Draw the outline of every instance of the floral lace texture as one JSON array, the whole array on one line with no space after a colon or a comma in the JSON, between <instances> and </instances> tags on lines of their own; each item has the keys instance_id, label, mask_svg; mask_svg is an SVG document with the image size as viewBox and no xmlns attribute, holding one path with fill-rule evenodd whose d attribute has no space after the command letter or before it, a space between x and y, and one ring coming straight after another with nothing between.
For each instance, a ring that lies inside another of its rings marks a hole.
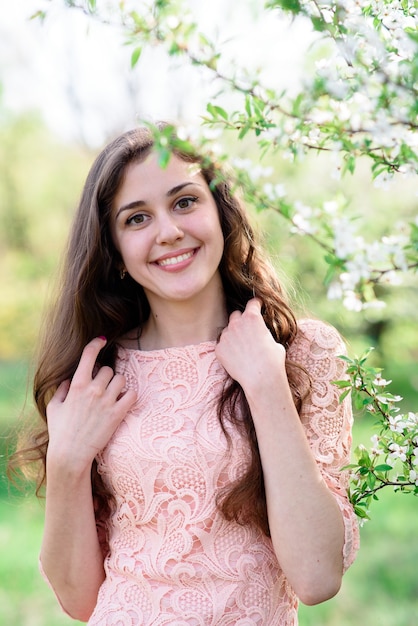
<instances>
[{"instance_id":1,"label":"floral lace texture","mask_svg":"<svg viewBox=\"0 0 418 626\"><path fill-rule=\"evenodd\" d=\"M241 473L247 458L245 444L235 432L229 449L216 414L217 399L225 380L225 372L215 356L215 341L197 345L146 352L120 348L116 369L125 375L128 386L136 389L138 396L136 403L98 458L99 471L115 496L116 504L108 525L110 550L105 560L106 579L99 592L97 605L88 626L295 626L297 622L297 599L281 570L268 539L256 529L225 521L215 506L216 492ZM302 418L311 447L327 483L335 495L343 514L346 532L344 551L345 568L351 564L358 546L358 528L346 495L346 477L339 470L348 460L350 446L351 412L348 402L338 404L338 389L329 382L341 377L345 366L335 357L345 350L335 329L318 322L305 319L289 352L290 358L304 366L314 381L314 388L303 409Z\"/></svg>"}]
</instances>

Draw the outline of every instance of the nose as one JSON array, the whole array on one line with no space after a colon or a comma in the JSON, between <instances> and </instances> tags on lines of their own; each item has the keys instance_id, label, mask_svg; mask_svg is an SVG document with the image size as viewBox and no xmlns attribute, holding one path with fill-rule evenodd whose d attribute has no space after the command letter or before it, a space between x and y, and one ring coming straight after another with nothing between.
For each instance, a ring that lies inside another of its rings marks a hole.
<instances>
[{"instance_id":1,"label":"nose","mask_svg":"<svg viewBox=\"0 0 418 626\"><path fill-rule=\"evenodd\" d=\"M156 242L161 245L166 244L171 244L183 238L184 237L184 233L174 216L170 214L165 214L159 217L157 224L157 229Z\"/></svg>"}]
</instances>

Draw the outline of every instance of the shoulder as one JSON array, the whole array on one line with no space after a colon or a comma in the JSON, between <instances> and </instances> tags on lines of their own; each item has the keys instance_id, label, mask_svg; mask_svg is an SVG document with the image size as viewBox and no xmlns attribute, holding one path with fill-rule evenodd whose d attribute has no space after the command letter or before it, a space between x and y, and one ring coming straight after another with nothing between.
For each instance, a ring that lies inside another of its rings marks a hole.
<instances>
[{"instance_id":1,"label":"shoulder","mask_svg":"<svg viewBox=\"0 0 418 626\"><path fill-rule=\"evenodd\" d=\"M289 358L297 362L304 362L311 357L315 356L317 358L322 356L326 358L332 355L337 356L346 353L346 346L339 332L331 325L321 320L304 318L297 321L297 333L295 338L288 350L288 354Z\"/></svg>"},{"instance_id":2,"label":"shoulder","mask_svg":"<svg viewBox=\"0 0 418 626\"><path fill-rule=\"evenodd\" d=\"M298 331L296 336L296 340L304 340L322 346L326 349L332 349L336 347L344 347L345 344L338 330L332 325L321 320L315 319L306 318L298 320L297 325Z\"/></svg>"}]
</instances>

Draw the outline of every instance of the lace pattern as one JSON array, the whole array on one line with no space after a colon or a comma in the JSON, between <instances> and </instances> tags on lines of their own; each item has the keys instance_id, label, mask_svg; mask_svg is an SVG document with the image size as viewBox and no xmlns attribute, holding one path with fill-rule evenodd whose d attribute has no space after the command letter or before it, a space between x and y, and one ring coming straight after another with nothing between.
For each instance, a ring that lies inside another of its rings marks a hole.
<instances>
[{"instance_id":1,"label":"lace pattern","mask_svg":"<svg viewBox=\"0 0 418 626\"><path fill-rule=\"evenodd\" d=\"M146 352L120 349L116 370L126 375L127 385L137 390L138 400L98 458L98 469L115 496L116 505L108 524L110 550L105 560L106 579L99 592L97 607L87 624L95 626L296 626L298 601L282 572L272 549L271 541L254 528L225 521L216 508L215 497L218 490L239 476L245 466L247 456L245 444L237 433L233 433L229 450L216 415L217 399L225 379L225 372L215 356L215 342L207 342L199 345ZM345 524L344 567L351 565L358 547L358 530L354 514L346 496L347 478L339 469L348 462L351 439L351 410L348 402L338 403L338 389L329 382L342 377L344 364L335 357L345 350L337 331L321 322L305 320L300 322L300 331L289 351L289 358L305 367L314 382L311 395L304 404L301 417L311 447L325 480L337 499Z\"/></svg>"}]
</instances>

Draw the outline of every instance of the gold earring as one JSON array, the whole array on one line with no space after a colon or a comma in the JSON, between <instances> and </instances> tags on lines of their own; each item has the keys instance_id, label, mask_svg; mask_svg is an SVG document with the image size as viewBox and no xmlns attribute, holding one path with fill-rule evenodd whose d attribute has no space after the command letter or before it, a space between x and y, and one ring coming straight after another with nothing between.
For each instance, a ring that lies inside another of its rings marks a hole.
<instances>
[{"instance_id":1,"label":"gold earring","mask_svg":"<svg viewBox=\"0 0 418 626\"><path fill-rule=\"evenodd\" d=\"M125 268L122 268L120 271L120 278L122 281L125 277L127 272Z\"/></svg>"}]
</instances>

